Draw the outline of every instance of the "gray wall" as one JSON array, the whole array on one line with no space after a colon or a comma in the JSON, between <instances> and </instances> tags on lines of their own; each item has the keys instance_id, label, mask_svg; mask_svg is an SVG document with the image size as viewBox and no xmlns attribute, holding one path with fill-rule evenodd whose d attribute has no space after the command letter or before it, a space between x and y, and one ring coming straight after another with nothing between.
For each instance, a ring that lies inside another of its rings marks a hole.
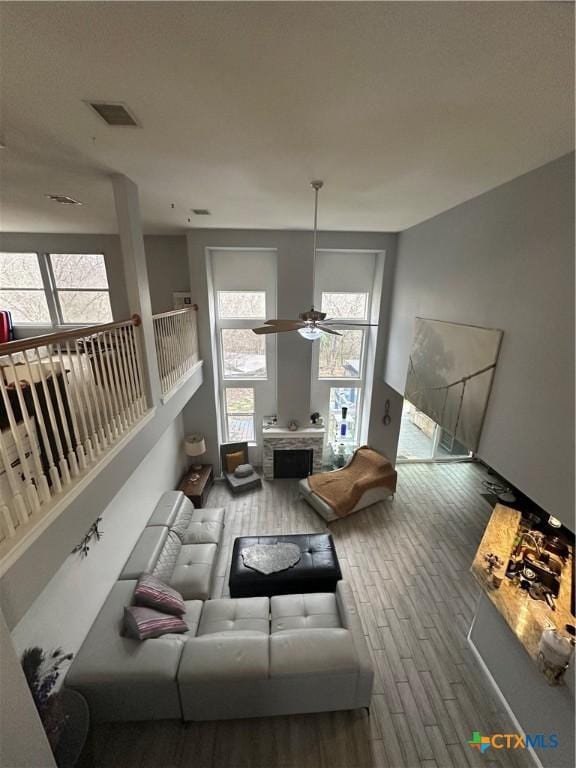
<instances>
[{"instance_id":1,"label":"gray wall","mask_svg":"<svg viewBox=\"0 0 576 768\"><path fill-rule=\"evenodd\" d=\"M185 409L185 426L187 431L200 431L206 435L208 454L205 460L218 463L218 428L213 363L212 336L209 317L209 294L206 273L205 255L208 248L260 248L275 249L277 253L278 275L277 317L291 318L310 307L312 300L312 233L307 231L259 230L227 230L207 229L191 231L188 235L191 289L193 300L200 306L198 315L200 354L205 363L205 383L192 402ZM310 412L310 391L312 367L312 345L297 334L279 334L278 339L278 366L277 411L280 423L294 418L304 424L308 423ZM344 232L320 232L318 247L323 249L368 250L387 252L385 278L391 286L394 264L396 235L380 233ZM393 433L393 427L385 435L385 444L395 451L395 440L390 437ZM388 307L384 306L381 316L387 323ZM385 302L389 302L389 286L383 293ZM378 389L379 401L383 398L382 390ZM374 434L382 438L379 427Z\"/></svg>"},{"instance_id":2,"label":"gray wall","mask_svg":"<svg viewBox=\"0 0 576 768\"><path fill-rule=\"evenodd\" d=\"M550 513L573 528L574 498L574 157L572 153L401 233L399 240L386 370L386 382L403 393L415 316L503 329L504 337L478 453L480 457Z\"/></svg>"},{"instance_id":3,"label":"gray wall","mask_svg":"<svg viewBox=\"0 0 576 768\"><path fill-rule=\"evenodd\" d=\"M185 235L163 236L149 235L144 237L152 311L155 314L169 311L173 309L173 291L190 291L190 278L186 239Z\"/></svg>"}]
</instances>

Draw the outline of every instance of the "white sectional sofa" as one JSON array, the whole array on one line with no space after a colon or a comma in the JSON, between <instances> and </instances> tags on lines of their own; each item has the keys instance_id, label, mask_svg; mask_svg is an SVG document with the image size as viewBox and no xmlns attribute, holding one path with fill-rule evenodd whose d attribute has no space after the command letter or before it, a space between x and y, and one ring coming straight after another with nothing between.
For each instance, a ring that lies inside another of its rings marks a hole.
<instances>
[{"instance_id":1,"label":"white sectional sofa","mask_svg":"<svg viewBox=\"0 0 576 768\"><path fill-rule=\"evenodd\" d=\"M224 510L195 510L183 494L170 491L163 496L138 541L67 674L65 684L81 693L87 700L93 721L174 719L207 720L326 711L369 707L373 681L372 664L350 586L341 580L335 593L208 600L224 523ZM122 634L124 607L131 604L138 576L144 571L152 573L182 592L185 602L188 631L140 642Z\"/></svg>"}]
</instances>

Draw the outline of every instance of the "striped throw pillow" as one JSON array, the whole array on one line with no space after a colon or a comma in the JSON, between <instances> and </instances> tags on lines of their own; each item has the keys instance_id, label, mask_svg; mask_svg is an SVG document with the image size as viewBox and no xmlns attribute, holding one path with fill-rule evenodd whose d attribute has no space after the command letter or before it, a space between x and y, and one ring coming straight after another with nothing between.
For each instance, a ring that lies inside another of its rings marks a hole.
<instances>
[{"instance_id":1,"label":"striped throw pillow","mask_svg":"<svg viewBox=\"0 0 576 768\"><path fill-rule=\"evenodd\" d=\"M188 631L188 627L181 617L162 613L156 610L150 608L134 606L128 606L124 608L124 632L126 636L139 640L143 640L160 637L166 634L182 633Z\"/></svg>"},{"instance_id":2,"label":"striped throw pillow","mask_svg":"<svg viewBox=\"0 0 576 768\"><path fill-rule=\"evenodd\" d=\"M155 576L146 573L141 575L139 579L133 595L135 605L153 608L163 613L179 616L185 614L185 607L182 595Z\"/></svg>"}]
</instances>

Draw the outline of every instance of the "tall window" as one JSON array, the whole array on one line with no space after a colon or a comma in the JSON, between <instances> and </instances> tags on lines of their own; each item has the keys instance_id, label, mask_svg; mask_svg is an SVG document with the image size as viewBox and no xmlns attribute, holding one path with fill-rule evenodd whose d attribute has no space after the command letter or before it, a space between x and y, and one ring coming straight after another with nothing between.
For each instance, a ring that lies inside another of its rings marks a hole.
<instances>
[{"instance_id":1,"label":"tall window","mask_svg":"<svg viewBox=\"0 0 576 768\"><path fill-rule=\"evenodd\" d=\"M360 442L361 408L368 342L368 329L354 324L368 321L370 298L369 292L335 291L323 291L320 297L321 311L326 313L328 318L338 321L339 325L337 329L341 335L324 334L317 344L315 354L316 380L313 386L313 398L325 419L328 447L334 453L338 453L343 443L347 451L351 451Z\"/></svg>"},{"instance_id":2,"label":"tall window","mask_svg":"<svg viewBox=\"0 0 576 768\"><path fill-rule=\"evenodd\" d=\"M276 413L276 358L277 340L267 335L255 335L252 329L263 324L267 317L276 317L277 271L277 253L273 248L239 248L210 248L208 252L208 272L213 291L211 305L213 320L214 376L218 386L220 422L220 437L225 442L251 442L251 459L258 464L263 419Z\"/></svg>"},{"instance_id":3,"label":"tall window","mask_svg":"<svg viewBox=\"0 0 576 768\"><path fill-rule=\"evenodd\" d=\"M97 324L113 320L104 256L100 254L57 254L13 253L1 252L0 257L0 309L10 310L15 324L66 325Z\"/></svg>"},{"instance_id":4,"label":"tall window","mask_svg":"<svg viewBox=\"0 0 576 768\"><path fill-rule=\"evenodd\" d=\"M254 441L256 437L255 408L255 386L246 386L253 382L267 380L267 337L255 335L251 328L265 320L266 310L266 291L216 291L217 330L219 343L220 379L222 391L222 401L226 439L230 441Z\"/></svg>"}]
</instances>

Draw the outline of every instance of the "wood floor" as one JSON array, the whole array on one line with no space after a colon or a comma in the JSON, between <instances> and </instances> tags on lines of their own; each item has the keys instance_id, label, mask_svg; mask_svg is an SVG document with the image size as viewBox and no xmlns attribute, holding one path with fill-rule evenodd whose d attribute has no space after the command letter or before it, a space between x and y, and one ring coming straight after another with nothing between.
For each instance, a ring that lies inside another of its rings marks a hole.
<instances>
[{"instance_id":1,"label":"wood floor","mask_svg":"<svg viewBox=\"0 0 576 768\"><path fill-rule=\"evenodd\" d=\"M525 751L501 751L483 755L466 744L475 729L486 734L514 731L476 662L466 640L479 592L468 570L492 508L481 495L484 470L475 464L400 465L396 498L330 525L345 578L352 583L374 662L376 679L370 715L363 711L181 725L171 722L101 725L93 731L94 764L100 768L374 768L523 768L532 764ZM227 571L233 539L238 535L325 531L326 525L297 495L297 481L266 482L263 489L232 499L224 485L218 483L210 493L209 505L227 507L226 538L221 552L215 596L227 595Z\"/></svg>"}]
</instances>

